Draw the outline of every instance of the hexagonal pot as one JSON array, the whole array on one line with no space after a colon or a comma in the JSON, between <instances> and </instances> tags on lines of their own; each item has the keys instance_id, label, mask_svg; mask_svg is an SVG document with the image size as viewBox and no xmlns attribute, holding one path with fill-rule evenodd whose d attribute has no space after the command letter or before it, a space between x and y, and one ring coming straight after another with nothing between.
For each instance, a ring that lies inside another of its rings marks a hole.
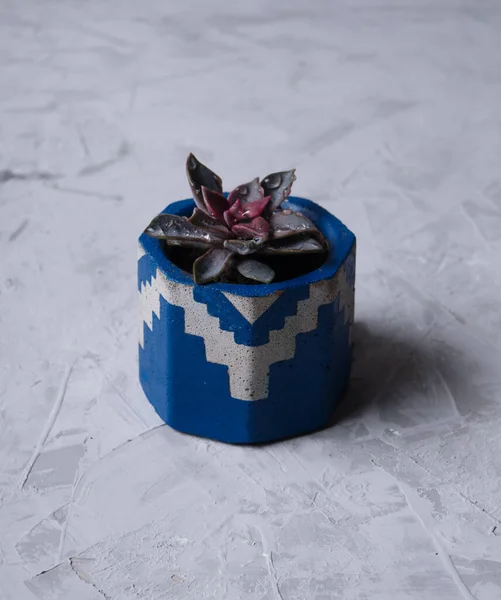
<instances>
[{"instance_id":1,"label":"hexagonal pot","mask_svg":"<svg viewBox=\"0 0 501 600\"><path fill-rule=\"evenodd\" d=\"M330 243L330 251L322 266L305 275L279 283L251 285L223 284L195 285L191 276L172 263L167 257L160 242L144 234L139 239L138 284L140 295L139 372L143 390L160 417L175 430L232 443L259 443L302 434L326 426L348 383L351 363L350 329L353 322L356 238L337 218L311 201L291 196L285 206L302 212L315 223ZM170 204L163 212L189 216L195 206L192 199Z\"/></svg>"}]
</instances>

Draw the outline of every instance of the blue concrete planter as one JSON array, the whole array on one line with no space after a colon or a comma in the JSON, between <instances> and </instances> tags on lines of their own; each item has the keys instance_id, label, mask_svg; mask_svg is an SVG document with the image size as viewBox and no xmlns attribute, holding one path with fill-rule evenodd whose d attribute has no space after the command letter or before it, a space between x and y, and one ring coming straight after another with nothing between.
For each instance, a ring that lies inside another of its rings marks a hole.
<instances>
[{"instance_id":1,"label":"blue concrete planter","mask_svg":"<svg viewBox=\"0 0 501 600\"><path fill-rule=\"evenodd\" d=\"M190 276L172 263L166 256L159 241L143 234L139 239L138 282L140 297L139 371L143 390L158 414L170 426L180 431L232 443L266 442L315 430L327 424L348 383L351 360L350 330L353 320L355 265L355 237L341 222L323 208L305 199L289 197L288 207L301 211L316 224L330 243L331 249L324 265L306 275L280 283L253 285L221 284L195 285ZM194 206L192 199L170 204L164 212L189 216Z\"/></svg>"}]
</instances>

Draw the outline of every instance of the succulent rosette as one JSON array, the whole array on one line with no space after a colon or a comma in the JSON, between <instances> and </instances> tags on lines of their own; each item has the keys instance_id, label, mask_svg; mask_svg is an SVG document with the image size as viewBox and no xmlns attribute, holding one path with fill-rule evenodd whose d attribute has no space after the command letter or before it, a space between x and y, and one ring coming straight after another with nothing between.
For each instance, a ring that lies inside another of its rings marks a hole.
<instances>
[{"instance_id":1,"label":"succulent rosette","mask_svg":"<svg viewBox=\"0 0 501 600\"><path fill-rule=\"evenodd\" d=\"M204 284L219 280L232 281L236 272L250 283L271 283L275 277L275 272L266 262L266 258L274 255L311 254L327 252L327 242L311 220L301 213L281 206L290 194L295 177L295 170L273 173L261 179L257 178L238 186L227 195L223 194L221 178L190 154L186 162L187 175L196 206L190 218L163 213L155 217L145 231L149 236L164 240L168 246L177 246L196 249L200 254L193 263L193 277L196 284Z\"/></svg>"}]
</instances>

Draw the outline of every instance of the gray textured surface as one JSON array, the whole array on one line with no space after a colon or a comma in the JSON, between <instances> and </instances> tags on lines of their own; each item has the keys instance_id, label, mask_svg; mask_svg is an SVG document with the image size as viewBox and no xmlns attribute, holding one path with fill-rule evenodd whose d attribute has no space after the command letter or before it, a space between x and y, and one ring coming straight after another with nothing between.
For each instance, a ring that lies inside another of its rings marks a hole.
<instances>
[{"instance_id":1,"label":"gray textured surface","mask_svg":"<svg viewBox=\"0 0 501 600\"><path fill-rule=\"evenodd\" d=\"M452 2L301 1L211 2L2 0L0 12L0 595L5 600L185 599L268 600L495 600L501 598L501 251L501 4L472 0ZM135 268L136 235L167 202L189 195L182 162L190 149L227 177L227 186L276 169L298 167L295 193L319 200L358 234L356 362L346 408L338 425L315 435L262 448L235 448L180 435L158 424L135 380L137 346Z\"/></svg>"}]
</instances>

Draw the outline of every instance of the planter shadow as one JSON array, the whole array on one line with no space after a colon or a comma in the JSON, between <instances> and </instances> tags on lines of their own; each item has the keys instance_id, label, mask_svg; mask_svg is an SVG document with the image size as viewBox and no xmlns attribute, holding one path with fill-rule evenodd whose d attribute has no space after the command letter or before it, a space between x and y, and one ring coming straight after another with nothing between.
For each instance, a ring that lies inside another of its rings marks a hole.
<instances>
[{"instance_id":1,"label":"planter shadow","mask_svg":"<svg viewBox=\"0 0 501 600\"><path fill-rule=\"evenodd\" d=\"M353 367L348 388L331 421L331 426L341 425L366 428L362 425L365 418L370 418L381 429L416 432L434 425L453 423L461 419L461 415L471 411L470 406L465 406L463 400L466 391L470 386L471 374L477 368L465 351L453 348L444 340L438 340L434 346L422 337L402 336L401 332L383 329L376 324L355 323L353 334L354 345L353 356ZM477 409L481 405L477 399Z\"/></svg>"}]
</instances>

